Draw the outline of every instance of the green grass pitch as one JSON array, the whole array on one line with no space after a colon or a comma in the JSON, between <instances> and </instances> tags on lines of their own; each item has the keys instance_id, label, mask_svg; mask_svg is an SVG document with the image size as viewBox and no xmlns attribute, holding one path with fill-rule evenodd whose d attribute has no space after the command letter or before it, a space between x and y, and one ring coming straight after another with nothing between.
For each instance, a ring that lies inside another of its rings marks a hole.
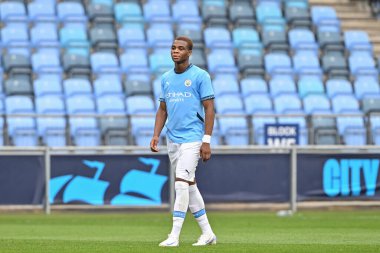
<instances>
[{"instance_id":1,"label":"green grass pitch","mask_svg":"<svg viewBox=\"0 0 380 253\"><path fill-rule=\"evenodd\" d=\"M218 245L196 248L191 246L200 234L200 230L190 213L188 212L181 237L180 248L158 248L158 243L166 238L171 226L171 218L169 212L119 213L54 213L50 215L38 214L0 214L0 253L7 253L52 252L56 253L97 252L110 252L114 253L125 252L177 252L196 253L211 252L224 253L247 252L270 253L285 252L294 253L301 252L314 253L338 252L351 253L362 253L380 252L380 212L371 210L365 211L302 211L291 217L277 217L275 212L209 212L208 215L218 239Z\"/></svg>"}]
</instances>

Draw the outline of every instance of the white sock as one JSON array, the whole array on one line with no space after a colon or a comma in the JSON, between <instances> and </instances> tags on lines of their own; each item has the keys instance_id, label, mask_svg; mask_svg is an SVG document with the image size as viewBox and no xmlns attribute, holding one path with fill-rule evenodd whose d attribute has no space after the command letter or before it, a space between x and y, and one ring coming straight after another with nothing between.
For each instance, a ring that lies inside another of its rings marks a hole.
<instances>
[{"instance_id":1,"label":"white sock","mask_svg":"<svg viewBox=\"0 0 380 253\"><path fill-rule=\"evenodd\" d=\"M192 213L199 225L201 229L203 234L213 233L206 214L204 201L196 184L189 186L189 206Z\"/></svg>"},{"instance_id":2,"label":"white sock","mask_svg":"<svg viewBox=\"0 0 380 253\"><path fill-rule=\"evenodd\" d=\"M183 223L185 218L189 203L189 184L185 182L180 181L176 181L175 184L176 199L175 200L173 214L173 225L171 233L171 236L178 238L180 234Z\"/></svg>"}]
</instances>

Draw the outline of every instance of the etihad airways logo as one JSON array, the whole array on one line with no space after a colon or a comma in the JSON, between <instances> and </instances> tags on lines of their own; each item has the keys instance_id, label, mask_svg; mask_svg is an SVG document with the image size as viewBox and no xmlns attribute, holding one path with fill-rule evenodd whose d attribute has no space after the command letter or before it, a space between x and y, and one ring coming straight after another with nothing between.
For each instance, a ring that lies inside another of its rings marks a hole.
<instances>
[{"instance_id":1,"label":"etihad airways logo","mask_svg":"<svg viewBox=\"0 0 380 253\"><path fill-rule=\"evenodd\" d=\"M182 102L186 99L192 97L192 93L190 92L169 92L167 93L166 94L166 99L170 100L168 101L171 102Z\"/></svg>"}]
</instances>

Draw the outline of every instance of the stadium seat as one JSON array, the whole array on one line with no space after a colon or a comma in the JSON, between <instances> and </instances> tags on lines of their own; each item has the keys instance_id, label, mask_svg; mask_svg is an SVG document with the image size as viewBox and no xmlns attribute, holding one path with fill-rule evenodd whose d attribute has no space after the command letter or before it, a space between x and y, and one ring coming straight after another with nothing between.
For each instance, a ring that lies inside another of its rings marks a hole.
<instances>
[{"instance_id":1,"label":"stadium seat","mask_svg":"<svg viewBox=\"0 0 380 253\"><path fill-rule=\"evenodd\" d=\"M228 8L230 21L234 24L235 27L252 27L256 25L254 11L252 6L250 3L242 1L235 1L237 2L232 2L232 4Z\"/></svg>"},{"instance_id":2,"label":"stadium seat","mask_svg":"<svg viewBox=\"0 0 380 253\"><path fill-rule=\"evenodd\" d=\"M224 138L224 142L228 145L248 145L249 143L248 127L246 118L245 117L244 105L239 95L235 94L229 94L219 97L215 102L215 107L218 114L220 114L219 121L220 133ZM233 116L226 116L228 115L235 115Z\"/></svg>"},{"instance_id":3,"label":"stadium seat","mask_svg":"<svg viewBox=\"0 0 380 253\"><path fill-rule=\"evenodd\" d=\"M314 33L310 30L297 28L299 29L293 29L289 31L288 36L290 46L293 51L296 52L303 51L312 52L316 54L318 53L318 45L315 38Z\"/></svg>"},{"instance_id":4,"label":"stadium seat","mask_svg":"<svg viewBox=\"0 0 380 253\"><path fill-rule=\"evenodd\" d=\"M1 29L2 47L7 48L8 53L13 54L20 54L28 56L30 51L29 44L29 37L27 28L23 28L18 26L7 26Z\"/></svg>"},{"instance_id":5,"label":"stadium seat","mask_svg":"<svg viewBox=\"0 0 380 253\"><path fill-rule=\"evenodd\" d=\"M232 74L237 74L238 70L237 70L233 53L231 50L227 49L221 50L223 49L220 49L213 51L207 55L208 69L210 73L210 74L214 75L215 74L227 73Z\"/></svg>"},{"instance_id":6,"label":"stadium seat","mask_svg":"<svg viewBox=\"0 0 380 253\"><path fill-rule=\"evenodd\" d=\"M318 43L323 52L335 52L341 54L343 54L345 49L343 44L342 37L340 31L333 31L321 29L317 31L317 37Z\"/></svg>"},{"instance_id":7,"label":"stadium seat","mask_svg":"<svg viewBox=\"0 0 380 253\"><path fill-rule=\"evenodd\" d=\"M146 31L148 46L155 49L156 50L159 48L166 48L164 49L170 48L174 39L174 34L172 30L167 30L163 29L160 27L153 27L155 26L148 28Z\"/></svg>"},{"instance_id":8,"label":"stadium seat","mask_svg":"<svg viewBox=\"0 0 380 253\"><path fill-rule=\"evenodd\" d=\"M105 52L96 52L92 54L91 54L90 58L91 66L93 73L97 74L97 75L101 76L105 74L109 74L119 76L120 72L119 63L118 57L113 53Z\"/></svg>"},{"instance_id":9,"label":"stadium seat","mask_svg":"<svg viewBox=\"0 0 380 253\"><path fill-rule=\"evenodd\" d=\"M6 1L1 3L0 8L1 18L2 22L6 24L6 26L12 25L13 26L22 27L26 28L26 25L28 21L28 19L26 15L26 10L24 2Z\"/></svg>"},{"instance_id":10,"label":"stadium seat","mask_svg":"<svg viewBox=\"0 0 380 253\"><path fill-rule=\"evenodd\" d=\"M63 27L59 30L60 42L62 47L66 49L66 53L77 54L87 56L89 55L89 48L90 44L89 43L86 29L85 29L81 27L72 27L68 26L70 27Z\"/></svg>"},{"instance_id":11,"label":"stadium seat","mask_svg":"<svg viewBox=\"0 0 380 253\"><path fill-rule=\"evenodd\" d=\"M145 21L149 23L154 26L155 25L159 23L170 24L170 26L172 21L169 3L165 1L159 0L161 1L149 1L144 3L143 5L143 9L144 17Z\"/></svg>"},{"instance_id":12,"label":"stadium seat","mask_svg":"<svg viewBox=\"0 0 380 253\"><path fill-rule=\"evenodd\" d=\"M330 53L323 55L321 60L322 62L322 67L324 72L326 73L329 78L343 78L348 79L349 77L349 73L347 63L345 57L341 54L335 54Z\"/></svg>"},{"instance_id":13,"label":"stadium seat","mask_svg":"<svg viewBox=\"0 0 380 253\"><path fill-rule=\"evenodd\" d=\"M372 56L373 55L361 54L351 54L349 57L349 65L350 73L355 77L357 77L361 75L371 75L376 77L378 75L378 71L375 67L375 62Z\"/></svg>"},{"instance_id":14,"label":"stadium seat","mask_svg":"<svg viewBox=\"0 0 380 253\"><path fill-rule=\"evenodd\" d=\"M215 96L218 97L227 94L239 94L239 86L237 80L233 78L227 78L229 79L223 78L216 78L211 82L213 83L214 91Z\"/></svg>"},{"instance_id":15,"label":"stadium seat","mask_svg":"<svg viewBox=\"0 0 380 253\"><path fill-rule=\"evenodd\" d=\"M325 27L334 28L335 32L340 30L340 22L338 17L334 8L330 6L312 6L311 9L311 15L313 24L320 29L322 28L320 27Z\"/></svg>"},{"instance_id":16,"label":"stadium seat","mask_svg":"<svg viewBox=\"0 0 380 253\"><path fill-rule=\"evenodd\" d=\"M98 146L100 143L100 134L98 124L96 118L92 116L95 112L95 104L92 98L88 96L84 95L77 95L66 98L66 109L69 116L70 129L70 133L73 143L77 146Z\"/></svg>"},{"instance_id":17,"label":"stadium seat","mask_svg":"<svg viewBox=\"0 0 380 253\"><path fill-rule=\"evenodd\" d=\"M34 108L32 100L29 96L24 96L16 95L14 96L7 96L5 99L5 106L6 110L8 127L8 133L14 146L37 146L38 142L36 126L35 120L32 116L28 117L17 117L16 114L34 114Z\"/></svg>"},{"instance_id":18,"label":"stadium seat","mask_svg":"<svg viewBox=\"0 0 380 253\"><path fill-rule=\"evenodd\" d=\"M245 97L244 98L245 112L248 114L253 114L259 111L268 111L273 109L272 105L272 101L270 97L266 94L261 93L255 94L256 93L251 93L251 94Z\"/></svg>"},{"instance_id":19,"label":"stadium seat","mask_svg":"<svg viewBox=\"0 0 380 253\"><path fill-rule=\"evenodd\" d=\"M346 111L359 111L359 103L358 101L353 94L340 94L331 98L332 108L334 113L343 113Z\"/></svg>"},{"instance_id":20,"label":"stadium seat","mask_svg":"<svg viewBox=\"0 0 380 253\"><path fill-rule=\"evenodd\" d=\"M268 87L266 81L260 78L243 78L245 79L241 79L240 83L241 91L242 96L244 97L248 96L252 94L256 94L267 93L268 91Z\"/></svg>"},{"instance_id":21,"label":"stadium seat","mask_svg":"<svg viewBox=\"0 0 380 253\"><path fill-rule=\"evenodd\" d=\"M39 52L33 54L31 59L33 71L37 73L38 74L50 73L54 73L58 74L62 73L62 70L59 57L58 55L45 52Z\"/></svg>"},{"instance_id":22,"label":"stadium seat","mask_svg":"<svg viewBox=\"0 0 380 253\"><path fill-rule=\"evenodd\" d=\"M139 3L133 2L119 2L114 5L115 20L124 27L136 27L143 28L144 22L144 18L143 16L141 7Z\"/></svg>"},{"instance_id":23,"label":"stadium seat","mask_svg":"<svg viewBox=\"0 0 380 253\"><path fill-rule=\"evenodd\" d=\"M3 55L3 66L4 70L8 75L12 77L15 76L26 76L30 77L32 73L31 68L30 58L27 56L20 54L7 54Z\"/></svg>"},{"instance_id":24,"label":"stadium seat","mask_svg":"<svg viewBox=\"0 0 380 253\"><path fill-rule=\"evenodd\" d=\"M354 83L355 94L357 98L358 99L362 99L367 96L375 95L379 95L380 94L380 90L379 83L376 79L369 77L361 77L357 79L356 79Z\"/></svg>"},{"instance_id":25,"label":"stadium seat","mask_svg":"<svg viewBox=\"0 0 380 253\"><path fill-rule=\"evenodd\" d=\"M92 86L90 82L88 80L84 79L75 78L71 78L63 81L63 83L64 93L66 97L78 95L81 95L92 96Z\"/></svg>"},{"instance_id":26,"label":"stadium seat","mask_svg":"<svg viewBox=\"0 0 380 253\"><path fill-rule=\"evenodd\" d=\"M27 79L22 78L18 79L14 78L9 78L11 79L7 79L4 84L4 91L7 96L12 95L33 95L33 89L31 84L29 80Z\"/></svg>"},{"instance_id":27,"label":"stadium seat","mask_svg":"<svg viewBox=\"0 0 380 253\"><path fill-rule=\"evenodd\" d=\"M302 110L302 106L301 101L296 93L292 94L281 94L275 97L273 101L274 105L275 112L281 114L287 113L291 113L296 111L298 112Z\"/></svg>"},{"instance_id":28,"label":"stadium seat","mask_svg":"<svg viewBox=\"0 0 380 253\"><path fill-rule=\"evenodd\" d=\"M87 12L89 20L95 27L110 28L112 28L114 23L114 11L112 5L107 4L103 3L96 3L92 2L87 5Z\"/></svg>"},{"instance_id":29,"label":"stadium seat","mask_svg":"<svg viewBox=\"0 0 380 253\"><path fill-rule=\"evenodd\" d=\"M78 27L85 28L87 24L87 16L86 16L84 8L82 4L78 2L61 2L57 4L57 16L62 23L66 25L70 25Z\"/></svg>"},{"instance_id":30,"label":"stadium seat","mask_svg":"<svg viewBox=\"0 0 380 253\"><path fill-rule=\"evenodd\" d=\"M234 47L239 49L240 50L249 51L254 50L258 51L257 55L261 53L262 46L258 32L255 29L247 27L237 27L239 28L235 28L232 32L232 39Z\"/></svg>"},{"instance_id":31,"label":"stadium seat","mask_svg":"<svg viewBox=\"0 0 380 253\"><path fill-rule=\"evenodd\" d=\"M138 48L145 48L147 45L145 35L145 33L143 29L139 27L122 27L117 31L118 37L117 35L118 39L119 47L124 49L140 47Z\"/></svg>"},{"instance_id":32,"label":"stadium seat","mask_svg":"<svg viewBox=\"0 0 380 253\"><path fill-rule=\"evenodd\" d=\"M285 9L284 16L286 20L290 27L299 28L307 28L311 27L310 14L308 7L303 6L299 6L288 4L286 4ZM303 1L288 1L285 3L292 2L297 2L299 3Z\"/></svg>"},{"instance_id":33,"label":"stadium seat","mask_svg":"<svg viewBox=\"0 0 380 253\"><path fill-rule=\"evenodd\" d=\"M170 69L174 66L173 62L169 53L159 52L155 52L149 55L149 63L151 72L157 74L161 74Z\"/></svg>"},{"instance_id":34,"label":"stadium seat","mask_svg":"<svg viewBox=\"0 0 380 253\"><path fill-rule=\"evenodd\" d=\"M227 10L225 5L221 5L215 2L211 2L203 1L201 5L201 13L204 24L209 27L213 26L216 27L227 27L227 26L229 22L227 15Z\"/></svg>"},{"instance_id":35,"label":"stadium seat","mask_svg":"<svg viewBox=\"0 0 380 253\"><path fill-rule=\"evenodd\" d=\"M296 88L295 84L293 80L289 78L287 78L273 77L269 82L270 93L272 97L285 93L294 93L296 92Z\"/></svg>"},{"instance_id":36,"label":"stadium seat","mask_svg":"<svg viewBox=\"0 0 380 253\"><path fill-rule=\"evenodd\" d=\"M79 77L90 78L91 74L91 67L89 57L83 55L73 54L67 53L69 54L64 54L62 60L62 65L64 70L68 76L69 77Z\"/></svg>"},{"instance_id":37,"label":"stadium seat","mask_svg":"<svg viewBox=\"0 0 380 253\"><path fill-rule=\"evenodd\" d=\"M204 39L205 45L206 47L211 49L222 48L231 48L232 44L231 35L228 29L221 27L208 27L204 29Z\"/></svg>"},{"instance_id":38,"label":"stadium seat","mask_svg":"<svg viewBox=\"0 0 380 253\"><path fill-rule=\"evenodd\" d=\"M302 76L298 81L298 91L300 98L303 98L310 94L324 94L324 86L322 81L320 77L314 76Z\"/></svg>"},{"instance_id":39,"label":"stadium seat","mask_svg":"<svg viewBox=\"0 0 380 253\"><path fill-rule=\"evenodd\" d=\"M287 38L287 34L285 30L264 30L261 32L262 42L263 46L269 51L272 52L276 52L287 53L289 48Z\"/></svg>"},{"instance_id":40,"label":"stadium seat","mask_svg":"<svg viewBox=\"0 0 380 253\"><path fill-rule=\"evenodd\" d=\"M150 83L150 81L144 80L134 79L124 80L124 88L126 96L141 95L152 95L152 89Z\"/></svg>"},{"instance_id":41,"label":"stadium seat","mask_svg":"<svg viewBox=\"0 0 380 253\"><path fill-rule=\"evenodd\" d=\"M303 104L304 110L306 114L311 114L315 113L319 111L330 111L331 107L330 105L330 101L326 95L324 94L309 94L303 98Z\"/></svg>"},{"instance_id":42,"label":"stadium seat","mask_svg":"<svg viewBox=\"0 0 380 253\"><path fill-rule=\"evenodd\" d=\"M299 77L303 76L304 75L317 75L321 76L323 73L322 69L321 69L318 56L309 52L299 51L293 57L293 64L295 73L297 73Z\"/></svg>"},{"instance_id":43,"label":"stadium seat","mask_svg":"<svg viewBox=\"0 0 380 253\"><path fill-rule=\"evenodd\" d=\"M62 94L62 87L59 79L46 79L40 78L35 80L34 80L33 84L34 88L34 95L37 97L48 95L52 95L61 96Z\"/></svg>"},{"instance_id":44,"label":"stadium seat","mask_svg":"<svg viewBox=\"0 0 380 253\"><path fill-rule=\"evenodd\" d=\"M148 146L150 142L151 136L153 135L155 107L154 103L150 96L140 95L130 96L126 98L126 106L127 114L129 115L131 124L131 132L134 140L134 144L140 146Z\"/></svg>"},{"instance_id":45,"label":"stadium seat","mask_svg":"<svg viewBox=\"0 0 380 253\"><path fill-rule=\"evenodd\" d=\"M343 137L344 144L349 145L366 145L366 131L364 123L363 115L357 110L351 111L347 110L342 113L345 114L350 114L350 116L346 116L342 115L337 118L337 126L339 134Z\"/></svg>"},{"instance_id":46,"label":"stadium seat","mask_svg":"<svg viewBox=\"0 0 380 253\"><path fill-rule=\"evenodd\" d=\"M276 124L277 122L276 117L272 116L273 112L272 110L263 110L255 113L252 118L253 134L254 143L258 144L259 145L263 145L265 144L264 137L265 124Z\"/></svg>"},{"instance_id":47,"label":"stadium seat","mask_svg":"<svg viewBox=\"0 0 380 253\"><path fill-rule=\"evenodd\" d=\"M46 95L44 96L36 97L35 101L36 109L37 114L54 114L54 117L37 117L37 124L38 134L41 138L43 143L48 146L64 146L67 144L66 139L66 120L64 116L65 110L64 103L61 96L53 95Z\"/></svg>"},{"instance_id":48,"label":"stadium seat","mask_svg":"<svg viewBox=\"0 0 380 253\"><path fill-rule=\"evenodd\" d=\"M344 94L351 94L353 93L353 89L351 84L349 81L342 79L331 79L326 81L326 91L327 95L331 98L337 95Z\"/></svg>"},{"instance_id":49,"label":"stadium seat","mask_svg":"<svg viewBox=\"0 0 380 253\"><path fill-rule=\"evenodd\" d=\"M91 28L89 33L90 35L90 39L92 46L96 52L107 52L116 53L117 51L117 44L118 46L116 34L112 28L106 27L94 27L92 28Z\"/></svg>"},{"instance_id":50,"label":"stadium seat","mask_svg":"<svg viewBox=\"0 0 380 253\"><path fill-rule=\"evenodd\" d=\"M287 55L280 53L270 53L265 55L264 60L265 65L265 69L270 76L281 75L283 75L292 76L293 74L292 64L290 59Z\"/></svg>"},{"instance_id":51,"label":"stadium seat","mask_svg":"<svg viewBox=\"0 0 380 253\"><path fill-rule=\"evenodd\" d=\"M36 24L41 22L42 23L51 22L53 23L57 21L56 13L55 12L55 5L48 2L42 2L34 1L28 3L28 12L29 20Z\"/></svg>"},{"instance_id":52,"label":"stadium seat","mask_svg":"<svg viewBox=\"0 0 380 253\"><path fill-rule=\"evenodd\" d=\"M179 26L182 28L186 27L187 28L191 28L195 30L200 30L202 23L197 3L192 1L178 1L171 5L173 21Z\"/></svg>"},{"instance_id":53,"label":"stadium seat","mask_svg":"<svg viewBox=\"0 0 380 253\"><path fill-rule=\"evenodd\" d=\"M97 98L97 112L105 117L100 118L100 128L105 140L105 145L128 145L128 122L125 114L126 114L124 101L122 97L117 95L112 95L108 94Z\"/></svg>"},{"instance_id":54,"label":"stadium seat","mask_svg":"<svg viewBox=\"0 0 380 253\"><path fill-rule=\"evenodd\" d=\"M356 31L350 30L352 31L345 31L344 34L344 42L345 46L350 53L362 53L364 52L369 54L367 55L372 55L372 45L369 38L367 33L364 31Z\"/></svg>"},{"instance_id":55,"label":"stadium seat","mask_svg":"<svg viewBox=\"0 0 380 253\"><path fill-rule=\"evenodd\" d=\"M57 30L56 25L53 23L39 23L39 24L35 26L30 30L31 40L32 45L40 52L43 51L47 51L47 50L57 54L60 52L60 48Z\"/></svg>"},{"instance_id":56,"label":"stadium seat","mask_svg":"<svg viewBox=\"0 0 380 253\"><path fill-rule=\"evenodd\" d=\"M124 96L124 95L121 83L119 79L100 78L95 80L94 80L93 84L94 94L97 97L109 95L114 96Z\"/></svg>"}]
</instances>

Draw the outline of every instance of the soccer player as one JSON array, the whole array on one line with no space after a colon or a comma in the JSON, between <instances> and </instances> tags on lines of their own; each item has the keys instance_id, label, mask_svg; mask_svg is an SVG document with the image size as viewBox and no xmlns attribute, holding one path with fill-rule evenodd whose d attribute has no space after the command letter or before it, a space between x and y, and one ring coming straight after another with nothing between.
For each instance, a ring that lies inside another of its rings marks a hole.
<instances>
[{"instance_id":1,"label":"soccer player","mask_svg":"<svg viewBox=\"0 0 380 253\"><path fill-rule=\"evenodd\" d=\"M171 57L176 67L163 74L161 81L161 88L160 105L157 112L155 121L154 134L149 147L154 152L158 152L159 137L166 121L168 154L172 166L175 170L175 190L176 196L174 205L172 230L167 239L158 245L164 247L179 246L179 237L188 207L200 226L202 233L197 242L192 246L200 246L216 244L216 237L209 223L206 213L203 199L197 187L195 179L195 173L199 158L205 162L211 158L210 142L214 123L214 94L209 73L189 62L193 45L192 40L187 37L176 37L171 48Z\"/></svg>"}]
</instances>

